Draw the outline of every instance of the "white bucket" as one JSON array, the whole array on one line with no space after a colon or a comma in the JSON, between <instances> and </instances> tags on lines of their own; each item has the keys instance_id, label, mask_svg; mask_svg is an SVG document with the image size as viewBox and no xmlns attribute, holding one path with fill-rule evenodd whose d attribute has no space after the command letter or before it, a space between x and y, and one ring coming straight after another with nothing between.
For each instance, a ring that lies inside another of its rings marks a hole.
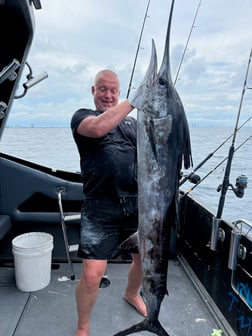
<instances>
[{"instance_id":1,"label":"white bucket","mask_svg":"<svg viewBox=\"0 0 252 336\"><path fill-rule=\"evenodd\" d=\"M51 264L53 244L53 237L51 234L40 232L30 232L18 236L12 240L12 251L14 256L14 260L16 284L17 288L23 291L27 292L39 290L45 287L50 283L51 277Z\"/></svg>"}]
</instances>

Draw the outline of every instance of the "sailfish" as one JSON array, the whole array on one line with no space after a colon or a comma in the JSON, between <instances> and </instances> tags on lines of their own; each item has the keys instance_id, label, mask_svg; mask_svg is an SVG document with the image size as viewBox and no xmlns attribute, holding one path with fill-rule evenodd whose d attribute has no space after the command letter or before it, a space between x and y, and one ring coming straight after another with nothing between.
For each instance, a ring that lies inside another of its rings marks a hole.
<instances>
[{"instance_id":1,"label":"sailfish","mask_svg":"<svg viewBox=\"0 0 252 336\"><path fill-rule=\"evenodd\" d=\"M138 205L139 217L138 230L134 236L137 240L142 262L142 295L147 307L147 316L143 321L115 334L114 336L122 336L146 330L160 336L170 336L158 320L161 304L167 292L167 279L170 237L171 229L177 227L178 223L179 189L179 180L181 175L182 163L187 170L192 164L190 137L188 124L182 103L171 78L169 53L171 22L174 4L174 0L172 0L168 24L164 55L160 69L157 74L157 55L154 41L152 41L152 50L150 63L143 81L140 85L130 103L137 108L137 120L138 190ZM124 248L132 242L132 236L124 244Z\"/></svg>"}]
</instances>

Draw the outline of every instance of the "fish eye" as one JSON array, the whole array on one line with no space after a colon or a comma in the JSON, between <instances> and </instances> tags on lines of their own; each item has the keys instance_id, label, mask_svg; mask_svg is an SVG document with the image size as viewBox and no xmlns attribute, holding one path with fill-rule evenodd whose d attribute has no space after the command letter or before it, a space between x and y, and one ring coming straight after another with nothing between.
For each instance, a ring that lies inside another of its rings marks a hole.
<instances>
[{"instance_id":1,"label":"fish eye","mask_svg":"<svg viewBox=\"0 0 252 336\"><path fill-rule=\"evenodd\" d=\"M164 78L160 77L159 80L159 84L161 85L165 85L167 82Z\"/></svg>"}]
</instances>

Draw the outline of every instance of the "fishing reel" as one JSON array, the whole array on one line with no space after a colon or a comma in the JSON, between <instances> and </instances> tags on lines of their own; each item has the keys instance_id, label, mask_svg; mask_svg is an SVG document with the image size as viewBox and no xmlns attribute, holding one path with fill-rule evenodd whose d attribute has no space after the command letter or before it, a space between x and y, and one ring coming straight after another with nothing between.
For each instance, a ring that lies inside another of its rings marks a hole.
<instances>
[{"instance_id":1,"label":"fishing reel","mask_svg":"<svg viewBox=\"0 0 252 336\"><path fill-rule=\"evenodd\" d=\"M244 196L245 190L247 187L248 181L248 177L245 175L241 175L236 178L236 182L235 187L231 184L228 185L230 186L232 191L234 192L237 197L242 198ZM217 189L218 193L221 190L222 186L223 185L219 185Z\"/></svg>"},{"instance_id":2,"label":"fishing reel","mask_svg":"<svg viewBox=\"0 0 252 336\"><path fill-rule=\"evenodd\" d=\"M198 175L194 173L193 173L189 175L188 178L189 182L193 183L194 184L200 183L198 182L201 181L201 177Z\"/></svg>"},{"instance_id":3,"label":"fishing reel","mask_svg":"<svg viewBox=\"0 0 252 336\"><path fill-rule=\"evenodd\" d=\"M236 180L236 184L234 188L232 184L230 184L230 185L233 191L237 197L242 198L244 196L245 188L247 188L248 181L248 177L244 175L240 175Z\"/></svg>"},{"instance_id":4,"label":"fishing reel","mask_svg":"<svg viewBox=\"0 0 252 336\"><path fill-rule=\"evenodd\" d=\"M182 179L179 184L181 186L184 182L188 181L191 182L191 183L196 185L197 184L201 181L201 177L193 172L188 175L183 175L182 171L179 178Z\"/></svg>"}]
</instances>

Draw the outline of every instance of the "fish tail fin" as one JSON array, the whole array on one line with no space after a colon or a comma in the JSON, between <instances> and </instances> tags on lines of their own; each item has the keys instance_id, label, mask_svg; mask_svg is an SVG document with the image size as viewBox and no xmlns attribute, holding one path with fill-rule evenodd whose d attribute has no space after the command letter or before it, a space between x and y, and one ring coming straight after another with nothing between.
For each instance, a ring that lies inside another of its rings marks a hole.
<instances>
[{"instance_id":1,"label":"fish tail fin","mask_svg":"<svg viewBox=\"0 0 252 336\"><path fill-rule=\"evenodd\" d=\"M112 336L124 336L142 331L148 331L153 333L159 336L169 336L169 335L163 327L158 320L153 321L155 322L148 320L150 319L146 319L141 322L132 326L129 328L115 334Z\"/></svg>"}]
</instances>

